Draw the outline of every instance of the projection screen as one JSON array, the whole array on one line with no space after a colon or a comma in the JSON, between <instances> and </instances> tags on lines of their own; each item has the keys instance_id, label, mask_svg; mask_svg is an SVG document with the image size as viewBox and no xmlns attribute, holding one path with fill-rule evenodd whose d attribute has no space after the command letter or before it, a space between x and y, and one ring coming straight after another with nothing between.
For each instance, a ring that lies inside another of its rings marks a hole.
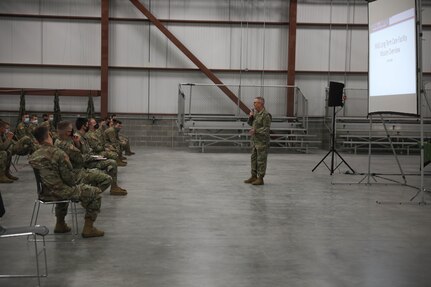
<instances>
[{"instance_id":1,"label":"projection screen","mask_svg":"<svg viewBox=\"0 0 431 287\"><path fill-rule=\"evenodd\" d=\"M368 109L369 113L387 113L418 114L417 69L416 10L416 0L377 0L368 4L369 28L369 102Z\"/></svg>"}]
</instances>

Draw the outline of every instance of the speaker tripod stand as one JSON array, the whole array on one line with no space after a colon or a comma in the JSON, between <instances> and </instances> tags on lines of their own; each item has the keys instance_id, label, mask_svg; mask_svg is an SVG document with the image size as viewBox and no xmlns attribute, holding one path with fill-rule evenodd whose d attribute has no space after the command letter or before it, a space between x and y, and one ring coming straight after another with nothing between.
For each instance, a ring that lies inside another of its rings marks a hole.
<instances>
[{"instance_id":1,"label":"speaker tripod stand","mask_svg":"<svg viewBox=\"0 0 431 287\"><path fill-rule=\"evenodd\" d=\"M330 171L330 175L332 175L336 169L337 170L340 166L340 165L344 163L350 170L354 175L356 173L353 169L344 159L339 153L336 149L335 144L335 140L336 132L335 134L336 118L336 110L335 112L336 107L334 105L333 108L332 126L331 141L331 146L329 151L328 152L318 163L312 170L313 173L319 166L319 165L323 163L328 169ZM335 156L339 157L341 161L336 167L334 167L335 163ZM327 165L325 161L328 156L330 156L331 154L331 162L330 166Z\"/></svg>"}]
</instances>

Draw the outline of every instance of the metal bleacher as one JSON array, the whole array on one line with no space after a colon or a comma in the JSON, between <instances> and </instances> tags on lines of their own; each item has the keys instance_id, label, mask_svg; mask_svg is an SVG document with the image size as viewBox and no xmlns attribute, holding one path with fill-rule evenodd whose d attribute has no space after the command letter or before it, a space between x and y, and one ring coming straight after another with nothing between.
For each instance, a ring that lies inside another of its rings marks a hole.
<instances>
[{"instance_id":1,"label":"metal bleacher","mask_svg":"<svg viewBox=\"0 0 431 287\"><path fill-rule=\"evenodd\" d=\"M179 128L187 138L189 148L203 152L216 149L229 150L234 150L248 149L250 146L250 136L248 133L251 127L247 123L247 119L246 115L239 116L239 109L237 109L238 113L232 114L219 114L207 113L193 114L191 110L196 110L203 111L203 107L194 108L194 102L192 102L192 88L196 90L200 86L196 84L180 84L179 92L178 117L178 124ZM295 90L295 117L288 117L277 114L273 114L273 118L271 126L271 150L280 150L302 152L306 153L320 146L321 142L315 135L310 135L308 131L308 105L307 100L298 88L294 86ZM287 88L283 86L266 86L258 88ZM184 93L184 86L189 86L190 92ZM211 93L207 85L202 85L206 88L205 93ZM274 106L269 108L270 113L277 108ZM199 93L201 98L207 94ZM195 101L198 97L194 96ZM273 104L278 104L272 101ZM255 88L255 86L248 86Z\"/></svg>"},{"instance_id":2,"label":"metal bleacher","mask_svg":"<svg viewBox=\"0 0 431 287\"><path fill-rule=\"evenodd\" d=\"M350 151L355 152L368 150L369 146L370 132L370 124L368 119L358 118L343 117L337 119L337 143L340 149L346 151ZM401 153L410 154L410 152L418 152L420 145L420 123L418 119L410 119L393 118L389 119L385 119L386 126L395 150ZM391 151L390 143L381 120L373 119L371 134L371 145L373 150L380 151ZM424 141L431 141L431 120L427 119L424 123Z\"/></svg>"},{"instance_id":3,"label":"metal bleacher","mask_svg":"<svg viewBox=\"0 0 431 287\"><path fill-rule=\"evenodd\" d=\"M228 120L220 118L204 119L192 119L186 122L184 128L184 132L188 135L189 147L194 149L198 149L203 152L210 148L248 148L250 145L250 137L248 133L250 129L245 118ZM301 123L292 118L288 120L274 119L271 125L271 149L277 149L292 150L307 153L310 149L314 149L321 142L315 139L315 135L310 135Z\"/></svg>"}]
</instances>

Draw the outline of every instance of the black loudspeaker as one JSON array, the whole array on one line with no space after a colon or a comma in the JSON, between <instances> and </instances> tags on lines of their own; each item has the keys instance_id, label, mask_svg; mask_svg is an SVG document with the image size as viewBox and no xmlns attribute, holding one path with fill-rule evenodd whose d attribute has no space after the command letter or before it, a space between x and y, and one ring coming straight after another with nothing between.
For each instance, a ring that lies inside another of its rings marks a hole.
<instances>
[{"instance_id":1,"label":"black loudspeaker","mask_svg":"<svg viewBox=\"0 0 431 287\"><path fill-rule=\"evenodd\" d=\"M342 106L343 88L344 90L345 85L342 83L334 82L330 82L329 89L328 106L331 107Z\"/></svg>"}]
</instances>

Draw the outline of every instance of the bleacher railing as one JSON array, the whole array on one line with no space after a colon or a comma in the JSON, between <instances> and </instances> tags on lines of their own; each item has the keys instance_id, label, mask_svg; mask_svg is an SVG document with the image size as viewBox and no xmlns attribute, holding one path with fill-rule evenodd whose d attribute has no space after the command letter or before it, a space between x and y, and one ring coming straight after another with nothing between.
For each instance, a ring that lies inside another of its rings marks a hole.
<instances>
[{"instance_id":1,"label":"bleacher railing","mask_svg":"<svg viewBox=\"0 0 431 287\"><path fill-rule=\"evenodd\" d=\"M218 87L223 85L196 83L181 83L178 87L178 125L181 130L184 126L185 122L200 117L236 120L240 121L245 119L249 116L240 111L239 102L233 104ZM238 99L251 107L254 98L258 96L264 97L266 101L265 105L268 110L276 120L284 120L295 119L301 122L304 128L308 129L308 101L302 92L299 87L284 85L265 85L227 84L222 86L228 87L237 95ZM287 106L287 93L288 89L293 89L294 93L294 117L290 117L286 116Z\"/></svg>"}]
</instances>

